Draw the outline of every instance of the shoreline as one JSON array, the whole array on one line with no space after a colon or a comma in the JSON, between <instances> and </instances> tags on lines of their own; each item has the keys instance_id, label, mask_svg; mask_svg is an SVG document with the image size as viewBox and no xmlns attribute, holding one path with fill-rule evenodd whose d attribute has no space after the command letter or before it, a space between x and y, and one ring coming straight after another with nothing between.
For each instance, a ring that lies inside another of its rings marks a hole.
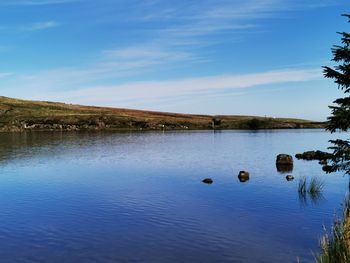
<instances>
[{"instance_id":1,"label":"shoreline","mask_svg":"<svg viewBox=\"0 0 350 263\"><path fill-rule=\"evenodd\" d=\"M181 131L185 132L186 131L257 131L280 130L324 130L326 125L321 125L314 127L274 127L253 129L245 128L218 128L214 129L192 128L185 129L177 128L152 129L134 128L101 128L103 129L97 128L71 128L65 129L66 128L59 129L61 128L25 128L11 127L7 127L0 129L0 133L19 133L42 132L114 132L118 133L129 132L164 132Z\"/></svg>"},{"instance_id":2,"label":"shoreline","mask_svg":"<svg viewBox=\"0 0 350 263\"><path fill-rule=\"evenodd\" d=\"M264 116L220 115L210 115L188 114L149 111L128 109L87 106L41 101L19 100L0 96L0 132L46 131L81 131L86 130L90 131L97 130L125 131L180 130L244 130L289 129L306 129L325 128L327 122L321 122L291 118L279 118Z\"/></svg>"}]
</instances>

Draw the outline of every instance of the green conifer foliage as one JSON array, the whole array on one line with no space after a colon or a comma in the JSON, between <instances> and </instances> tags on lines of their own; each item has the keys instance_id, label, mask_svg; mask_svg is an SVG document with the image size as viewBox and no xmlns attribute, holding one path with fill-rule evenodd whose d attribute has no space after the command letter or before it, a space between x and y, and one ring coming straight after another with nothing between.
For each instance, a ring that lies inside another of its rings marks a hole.
<instances>
[{"instance_id":1,"label":"green conifer foliage","mask_svg":"<svg viewBox=\"0 0 350 263\"><path fill-rule=\"evenodd\" d=\"M333 68L329 67L324 67L324 76L327 78L333 79L338 86L338 88L344 92L344 98L339 98L334 101L334 105L330 106L332 114L328 119L328 124L327 129L333 133L338 130L346 132L350 130L350 34L345 32L338 32L341 36L342 45L336 45L332 48L333 60L337 65ZM329 170L330 171L337 171L342 170L349 174L350 174L350 140L344 140L339 139L329 141L334 145L329 149L332 149L334 153L333 162ZM350 15L343 15L348 19L350 24Z\"/></svg>"}]
</instances>

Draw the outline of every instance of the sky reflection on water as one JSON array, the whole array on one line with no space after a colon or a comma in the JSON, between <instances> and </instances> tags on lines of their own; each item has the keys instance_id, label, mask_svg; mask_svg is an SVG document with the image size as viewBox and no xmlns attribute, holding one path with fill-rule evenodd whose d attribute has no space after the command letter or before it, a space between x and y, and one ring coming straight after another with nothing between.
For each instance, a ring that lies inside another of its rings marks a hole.
<instances>
[{"instance_id":1,"label":"sky reflection on water","mask_svg":"<svg viewBox=\"0 0 350 263\"><path fill-rule=\"evenodd\" d=\"M323 232L322 226L331 226L334 213L340 209L348 188L348 178L338 174L326 175L317 162L295 161L293 171L294 181L286 181L286 174L278 172L275 165L276 155L280 153L294 154L313 149L326 150L331 135L320 130L282 130L257 132L243 131L220 131L121 133L48 133L0 134L0 256L1 262L108 262L125 261L148 262L224 262L295 262L298 255L304 262L313 262L313 252L318 252L318 241ZM319 177L326 183L321 198L300 198L296 187L301 176ZM250 171L250 180L242 184L237 177L240 170ZM211 178L215 181L210 186L201 182L205 178Z\"/></svg>"}]
</instances>

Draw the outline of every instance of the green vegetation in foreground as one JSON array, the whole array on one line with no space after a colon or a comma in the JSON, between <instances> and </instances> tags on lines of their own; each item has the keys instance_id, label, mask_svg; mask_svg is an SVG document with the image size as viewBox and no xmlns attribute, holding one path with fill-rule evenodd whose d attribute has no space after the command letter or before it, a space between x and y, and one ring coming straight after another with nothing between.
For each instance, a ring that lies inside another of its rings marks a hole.
<instances>
[{"instance_id":1,"label":"green vegetation in foreground","mask_svg":"<svg viewBox=\"0 0 350 263\"><path fill-rule=\"evenodd\" d=\"M349 197L345 205L344 212L344 217L341 219L336 219L333 226L332 231L330 236L326 235L322 238L321 243L321 247L322 251L321 255L317 259L317 263L350 263L350 223L349 216L350 202Z\"/></svg>"},{"instance_id":2,"label":"green vegetation in foreground","mask_svg":"<svg viewBox=\"0 0 350 263\"><path fill-rule=\"evenodd\" d=\"M9 98L0 96L0 131L48 130L102 130L106 129L125 130L148 130L215 129L267 129L300 128L324 128L324 123L315 122L297 119L277 118L246 116L224 116L194 115L146 111L114 108L85 106L51 102L22 100Z\"/></svg>"}]
</instances>

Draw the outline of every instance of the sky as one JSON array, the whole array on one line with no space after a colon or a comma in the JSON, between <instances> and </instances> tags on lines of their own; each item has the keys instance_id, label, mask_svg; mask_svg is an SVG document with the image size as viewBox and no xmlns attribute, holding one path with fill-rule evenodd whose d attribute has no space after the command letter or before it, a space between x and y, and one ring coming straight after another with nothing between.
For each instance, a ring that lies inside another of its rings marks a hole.
<instances>
[{"instance_id":1,"label":"sky","mask_svg":"<svg viewBox=\"0 0 350 263\"><path fill-rule=\"evenodd\" d=\"M323 79L322 66L332 66L330 48L341 42L337 31L350 31L350 25L341 14L350 13L350 2L335 0L132 0L0 0L0 95L17 98L65 102L69 103L185 113L245 115L303 118L313 120L325 120L330 114L329 105L342 94L331 80Z\"/></svg>"}]
</instances>

